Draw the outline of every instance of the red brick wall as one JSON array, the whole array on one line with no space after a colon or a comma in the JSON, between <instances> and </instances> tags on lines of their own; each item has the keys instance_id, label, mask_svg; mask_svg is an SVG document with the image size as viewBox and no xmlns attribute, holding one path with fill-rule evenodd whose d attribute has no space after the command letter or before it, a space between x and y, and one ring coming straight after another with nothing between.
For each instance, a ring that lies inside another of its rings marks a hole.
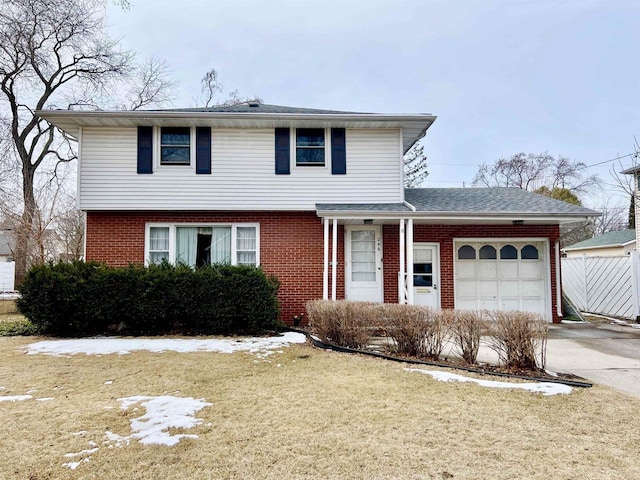
<instances>
[{"instance_id":1,"label":"red brick wall","mask_svg":"<svg viewBox=\"0 0 640 480\"><path fill-rule=\"evenodd\" d=\"M304 312L305 303L311 299L322 298L323 266L323 229L321 220L312 212L165 212L87 212L87 235L86 260L98 260L117 266L144 262L145 223L150 222L200 222L205 223L228 222L255 222L260 224L260 259L262 267L267 274L276 276L281 282L279 297L281 308L281 319L290 323L294 315ZM341 267L338 273L340 280L338 287L339 298L343 298L344 287L343 276L343 251L341 246L339 261ZM341 234L339 245L344 243Z\"/></svg>"},{"instance_id":2,"label":"red brick wall","mask_svg":"<svg viewBox=\"0 0 640 480\"><path fill-rule=\"evenodd\" d=\"M124 265L144 262L144 246L145 224L149 222L191 222L195 223L238 222L255 222L260 224L260 260L265 273L277 276L281 283L279 295L282 321L291 322L294 315L302 313L307 300L322 298L323 266L323 222L312 212L87 212L87 240L86 259L104 261L112 265ZM539 237L550 238L552 251L550 257L552 296L554 321L558 321L555 305L556 300L555 281L556 276L553 243L559 236L558 226L484 226L414 225L414 242L439 242L441 261L441 300L443 308L454 308L453 273L453 238L472 237ZM383 226L384 302L393 303L398 301L399 225L395 224ZM339 226L338 238L337 299L343 299L345 291L344 274L344 226ZM328 276L331 283L331 268Z\"/></svg>"},{"instance_id":3,"label":"red brick wall","mask_svg":"<svg viewBox=\"0 0 640 480\"><path fill-rule=\"evenodd\" d=\"M488 238L503 237L507 238L530 237L550 238L550 259L553 322L561 321L556 312L556 295L555 242L559 236L559 227L555 225L543 225L539 226L529 225L518 226L506 225L502 226L472 225L457 226L453 225L414 225L414 242L431 242L440 244L441 277L440 281L441 303L442 308L454 308L453 238ZM390 303L397 302L398 298L397 292L399 263L399 225L384 225L383 236L384 262L384 292L385 302Z\"/></svg>"}]
</instances>

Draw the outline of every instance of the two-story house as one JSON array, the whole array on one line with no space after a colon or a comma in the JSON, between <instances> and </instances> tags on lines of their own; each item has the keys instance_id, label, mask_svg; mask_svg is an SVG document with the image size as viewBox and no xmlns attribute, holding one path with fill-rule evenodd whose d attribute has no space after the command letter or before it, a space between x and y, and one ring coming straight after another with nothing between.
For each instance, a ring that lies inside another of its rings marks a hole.
<instances>
[{"instance_id":1,"label":"two-story house","mask_svg":"<svg viewBox=\"0 0 640 480\"><path fill-rule=\"evenodd\" d=\"M535 311L556 322L561 315L559 267L559 224L587 219L597 212L516 189L491 188L403 188L403 156L426 132L436 118L429 114L370 114L249 104L228 107L145 111L41 111L37 113L78 140L78 192L80 208L86 212L86 259L117 265L171 261L196 266L211 263L258 265L279 279L282 317L285 322L304 311L306 301L319 298L429 304L435 307L467 309L515 309Z\"/></svg>"}]
</instances>

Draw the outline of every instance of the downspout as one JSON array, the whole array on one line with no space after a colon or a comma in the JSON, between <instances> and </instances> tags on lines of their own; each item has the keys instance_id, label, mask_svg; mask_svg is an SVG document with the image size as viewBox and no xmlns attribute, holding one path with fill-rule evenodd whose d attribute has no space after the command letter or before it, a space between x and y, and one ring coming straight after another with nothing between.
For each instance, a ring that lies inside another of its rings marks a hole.
<instances>
[{"instance_id":1,"label":"downspout","mask_svg":"<svg viewBox=\"0 0 640 480\"><path fill-rule=\"evenodd\" d=\"M557 314L559 318L563 318L562 305L562 299L560 262L560 241L556 239L555 246L555 258L556 280L556 300Z\"/></svg>"},{"instance_id":2,"label":"downspout","mask_svg":"<svg viewBox=\"0 0 640 480\"><path fill-rule=\"evenodd\" d=\"M560 247L560 241L564 238L578 230L585 228L593 223L590 217L584 223L576 227L565 233L556 240L555 245L555 258L556 280L556 302L557 314L560 319L563 315L562 308L562 299L561 276Z\"/></svg>"}]
</instances>

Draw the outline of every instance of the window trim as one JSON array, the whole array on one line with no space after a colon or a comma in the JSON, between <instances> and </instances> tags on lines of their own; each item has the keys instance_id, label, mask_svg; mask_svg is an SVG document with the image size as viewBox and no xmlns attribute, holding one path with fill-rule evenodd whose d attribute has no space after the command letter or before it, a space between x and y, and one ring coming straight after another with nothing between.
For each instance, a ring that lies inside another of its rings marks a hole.
<instances>
[{"instance_id":1,"label":"window trim","mask_svg":"<svg viewBox=\"0 0 640 480\"><path fill-rule=\"evenodd\" d=\"M196 157L196 134L195 127L191 126L167 125L162 126L153 126L153 161L154 169L178 169L182 170L190 168L195 172L196 167L195 163ZM189 158L189 164L174 164L162 163L161 154L161 140L162 128L189 128L190 135Z\"/></svg>"},{"instance_id":2,"label":"window trim","mask_svg":"<svg viewBox=\"0 0 640 480\"><path fill-rule=\"evenodd\" d=\"M323 171L330 170L331 166L331 128L327 127L292 127L290 130L290 162L294 169L313 170ZM298 164L297 161L297 132L298 128L303 129L311 128L324 129L324 164L319 164L308 163Z\"/></svg>"},{"instance_id":3,"label":"window trim","mask_svg":"<svg viewBox=\"0 0 640 480\"><path fill-rule=\"evenodd\" d=\"M231 227L231 265L237 266L237 227L253 227L256 231L256 267L260 267L260 224L253 222L242 223L228 222L150 222L145 224L145 237L144 266L150 266L150 229L157 227L169 227L169 263L175 266L176 258L176 229L179 227L201 227L205 228L220 227Z\"/></svg>"}]
</instances>

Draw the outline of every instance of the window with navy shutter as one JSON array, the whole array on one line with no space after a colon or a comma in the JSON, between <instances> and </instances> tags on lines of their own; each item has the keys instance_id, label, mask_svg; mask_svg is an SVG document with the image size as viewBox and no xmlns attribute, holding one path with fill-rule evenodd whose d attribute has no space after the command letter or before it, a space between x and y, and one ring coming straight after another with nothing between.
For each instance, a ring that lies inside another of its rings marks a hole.
<instances>
[{"instance_id":1,"label":"window with navy shutter","mask_svg":"<svg viewBox=\"0 0 640 480\"><path fill-rule=\"evenodd\" d=\"M137 150L137 174L151 174L153 171L153 127L140 126L138 127Z\"/></svg>"},{"instance_id":2,"label":"window with navy shutter","mask_svg":"<svg viewBox=\"0 0 640 480\"><path fill-rule=\"evenodd\" d=\"M211 174L211 127L196 127L196 174Z\"/></svg>"},{"instance_id":3,"label":"window with navy shutter","mask_svg":"<svg viewBox=\"0 0 640 480\"><path fill-rule=\"evenodd\" d=\"M342 175L346 174L346 147L345 128L331 128L331 154L332 174L337 175Z\"/></svg>"},{"instance_id":4,"label":"window with navy shutter","mask_svg":"<svg viewBox=\"0 0 640 480\"><path fill-rule=\"evenodd\" d=\"M275 174L283 174L287 175L290 174L290 128L275 128Z\"/></svg>"}]
</instances>

